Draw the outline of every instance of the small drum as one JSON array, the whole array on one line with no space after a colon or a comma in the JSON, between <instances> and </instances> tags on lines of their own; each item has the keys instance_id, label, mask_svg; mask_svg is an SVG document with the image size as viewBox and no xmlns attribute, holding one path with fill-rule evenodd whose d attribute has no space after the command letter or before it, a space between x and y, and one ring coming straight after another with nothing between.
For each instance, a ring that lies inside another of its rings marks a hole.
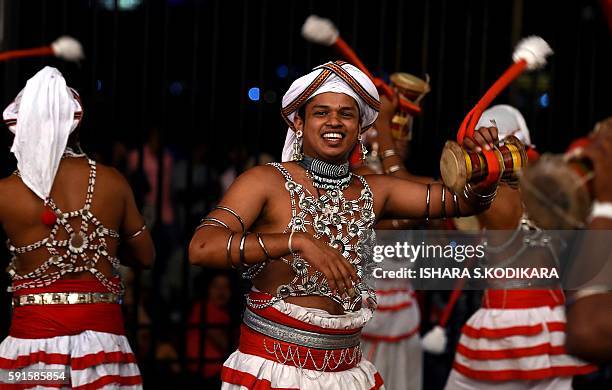
<instances>
[{"instance_id":1,"label":"small drum","mask_svg":"<svg viewBox=\"0 0 612 390\"><path fill-rule=\"evenodd\" d=\"M444 184L456 193L461 194L466 184L469 183L476 184L484 180L488 174L488 169L486 159L482 153L468 152L456 142L452 141L447 141L443 150L440 162L440 168L441 174ZM518 179L518 172L527 165L527 157L524 145L514 136L507 136L503 144L497 147L494 151L500 164L500 176L502 181L512 184L516 183Z\"/></svg>"},{"instance_id":2,"label":"small drum","mask_svg":"<svg viewBox=\"0 0 612 390\"><path fill-rule=\"evenodd\" d=\"M412 102L418 106L425 95L430 92L429 77L425 81L411 74L398 72L399 73L393 73L390 77L392 87L397 89L401 97ZM392 137L397 140L409 141L411 138L411 128L412 116L416 113L398 107L398 110L392 119L391 128Z\"/></svg>"},{"instance_id":3,"label":"small drum","mask_svg":"<svg viewBox=\"0 0 612 390\"><path fill-rule=\"evenodd\" d=\"M584 227L590 211L592 201L589 188L584 177L589 174L590 169L585 163L579 162L568 163L562 155L545 154L533 165L524 170L520 178L521 197L531 220L539 227L543 229L570 229Z\"/></svg>"}]
</instances>

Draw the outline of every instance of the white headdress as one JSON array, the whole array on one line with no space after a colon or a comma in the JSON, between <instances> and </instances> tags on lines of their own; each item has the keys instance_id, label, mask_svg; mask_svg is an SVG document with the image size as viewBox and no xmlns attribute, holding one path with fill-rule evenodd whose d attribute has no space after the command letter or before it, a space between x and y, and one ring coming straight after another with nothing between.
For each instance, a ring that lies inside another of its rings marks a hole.
<instances>
[{"instance_id":1,"label":"white headdress","mask_svg":"<svg viewBox=\"0 0 612 390\"><path fill-rule=\"evenodd\" d=\"M353 65L340 61L326 63L315 68L309 73L294 81L287 92L283 97L282 104L282 115L289 126L282 155L282 161L291 161L292 146L296 139L294 124L295 115L299 108L311 98L317 95L327 92L343 93L354 98L358 105L361 119L361 133L372 126L377 117L380 106L379 95L373 83L367 75Z\"/></svg>"},{"instance_id":2,"label":"white headdress","mask_svg":"<svg viewBox=\"0 0 612 390\"><path fill-rule=\"evenodd\" d=\"M77 92L66 86L66 81L57 69L50 67L45 67L30 79L24 88L4 111L3 116L6 123L15 136L11 150L15 155L22 180L37 196L44 200L48 198L62 156L66 148L69 135L78 125L82 116L82 108Z\"/></svg>"}]
</instances>

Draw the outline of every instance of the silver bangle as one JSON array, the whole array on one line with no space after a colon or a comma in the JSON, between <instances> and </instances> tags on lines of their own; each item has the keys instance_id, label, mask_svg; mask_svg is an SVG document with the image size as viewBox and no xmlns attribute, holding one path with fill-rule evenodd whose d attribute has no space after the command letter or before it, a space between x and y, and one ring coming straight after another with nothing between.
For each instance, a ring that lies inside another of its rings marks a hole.
<instances>
[{"instance_id":1,"label":"silver bangle","mask_svg":"<svg viewBox=\"0 0 612 390\"><path fill-rule=\"evenodd\" d=\"M387 175L388 174L391 174L396 172L400 170L401 168L401 166L396 164L397 165L393 165L386 170Z\"/></svg>"},{"instance_id":2,"label":"silver bangle","mask_svg":"<svg viewBox=\"0 0 612 390\"><path fill-rule=\"evenodd\" d=\"M139 230L132 234L126 237L124 240L130 240L135 238L142 234L147 228L145 223Z\"/></svg>"},{"instance_id":3,"label":"silver bangle","mask_svg":"<svg viewBox=\"0 0 612 390\"><path fill-rule=\"evenodd\" d=\"M441 218L445 219L446 217L446 207L445 198L446 188L442 183L441 188L442 193L441 196L441 205L442 207L440 215L441 215Z\"/></svg>"},{"instance_id":4,"label":"silver bangle","mask_svg":"<svg viewBox=\"0 0 612 390\"><path fill-rule=\"evenodd\" d=\"M229 230L231 230L228 225L224 222L216 218L212 217L208 217L204 218L200 221L202 225L205 222L212 222L216 223Z\"/></svg>"},{"instance_id":5,"label":"silver bangle","mask_svg":"<svg viewBox=\"0 0 612 390\"><path fill-rule=\"evenodd\" d=\"M244 264L244 250L247 233L243 233L240 241L239 250L239 259L241 264Z\"/></svg>"},{"instance_id":6,"label":"silver bangle","mask_svg":"<svg viewBox=\"0 0 612 390\"><path fill-rule=\"evenodd\" d=\"M228 239L226 249L226 259L228 264L232 269L236 269L236 268L233 263L231 255L231 246L235 232L232 231L229 236Z\"/></svg>"},{"instance_id":7,"label":"silver bangle","mask_svg":"<svg viewBox=\"0 0 612 390\"><path fill-rule=\"evenodd\" d=\"M454 212L454 217L460 217L461 215L460 209L459 206L458 198L457 194L453 192L453 196Z\"/></svg>"},{"instance_id":8,"label":"silver bangle","mask_svg":"<svg viewBox=\"0 0 612 390\"><path fill-rule=\"evenodd\" d=\"M256 235L258 242L266 257L266 260L270 259L270 255L266 248L263 240L260 234L261 233L256 233Z\"/></svg>"},{"instance_id":9,"label":"silver bangle","mask_svg":"<svg viewBox=\"0 0 612 390\"><path fill-rule=\"evenodd\" d=\"M381 154L382 157L380 158L385 159L393 156L397 156L398 155L396 151L393 149L386 149L388 150L384 150Z\"/></svg>"},{"instance_id":10,"label":"silver bangle","mask_svg":"<svg viewBox=\"0 0 612 390\"><path fill-rule=\"evenodd\" d=\"M427 184L426 203L426 214L425 218L426 224L429 220L430 208L430 199L431 183Z\"/></svg>"},{"instance_id":11,"label":"silver bangle","mask_svg":"<svg viewBox=\"0 0 612 390\"><path fill-rule=\"evenodd\" d=\"M243 234L244 233L246 232L244 221L242 219L236 212L229 208L224 206L217 206L212 210L217 209L222 210L227 212L231 214L237 219L241 226Z\"/></svg>"}]
</instances>

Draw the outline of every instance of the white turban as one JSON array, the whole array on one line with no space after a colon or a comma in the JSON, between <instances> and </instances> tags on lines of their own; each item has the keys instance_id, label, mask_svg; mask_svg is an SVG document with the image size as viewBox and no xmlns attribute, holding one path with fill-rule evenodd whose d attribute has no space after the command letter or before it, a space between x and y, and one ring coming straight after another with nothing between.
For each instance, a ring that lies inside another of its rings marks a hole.
<instances>
[{"instance_id":1,"label":"white turban","mask_svg":"<svg viewBox=\"0 0 612 390\"><path fill-rule=\"evenodd\" d=\"M296 139L294 124L295 115L299 108L309 99L317 95L327 92L343 93L355 99L358 105L362 127L361 133L372 126L377 117L380 106L379 96L375 86L368 76L353 65L340 61L326 63L315 68L309 73L294 81L284 96L282 102L282 115L289 126L282 155L282 161L291 161L292 146Z\"/></svg>"},{"instance_id":2,"label":"white turban","mask_svg":"<svg viewBox=\"0 0 612 390\"><path fill-rule=\"evenodd\" d=\"M528 146L533 146L531 143L530 134L524 118L519 110L509 105L495 105L483 112L477 124L476 128L485 127L490 127L494 122L498 130L499 139L502 140L510 135L514 135L524 144Z\"/></svg>"},{"instance_id":3,"label":"white turban","mask_svg":"<svg viewBox=\"0 0 612 390\"><path fill-rule=\"evenodd\" d=\"M65 150L70 133L77 127L82 115L82 109L78 96L75 91L66 86L66 82L62 75L57 69L50 67L45 67L29 80L24 88L4 111L3 116L6 123L15 136L11 150L15 155L22 180L37 196L44 200L48 198L62 156Z\"/></svg>"}]
</instances>

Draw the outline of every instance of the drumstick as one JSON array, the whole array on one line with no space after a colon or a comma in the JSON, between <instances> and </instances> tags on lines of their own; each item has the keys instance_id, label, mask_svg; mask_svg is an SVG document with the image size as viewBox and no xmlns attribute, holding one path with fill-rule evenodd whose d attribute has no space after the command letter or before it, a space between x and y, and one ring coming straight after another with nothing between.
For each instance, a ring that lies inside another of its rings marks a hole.
<instances>
[{"instance_id":1,"label":"drumstick","mask_svg":"<svg viewBox=\"0 0 612 390\"><path fill-rule=\"evenodd\" d=\"M49 56L55 56L63 59L67 61L78 61L84 58L82 47L80 43L74 38L67 36L62 36L48 46L34 48L14 50L2 52L0 54L0 62L14 59Z\"/></svg>"},{"instance_id":2,"label":"drumstick","mask_svg":"<svg viewBox=\"0 0 612 390\"><path fill-rule=\"evenodd\" d=\"M377 88L381 92L391 100L394 95L393 89L380 78L374 76L368 69L355 52L340 36L337 28L329 19L321 18L315 15L310 15L306 20L302 28L302 34L305 39L311 42L332 47L340 53L347 61L355 66L365 73L373 82ZM399 108L413 114L421 114L421 109L419 106L400 96L399 103Z\"/></svg>"}]
</instances>

